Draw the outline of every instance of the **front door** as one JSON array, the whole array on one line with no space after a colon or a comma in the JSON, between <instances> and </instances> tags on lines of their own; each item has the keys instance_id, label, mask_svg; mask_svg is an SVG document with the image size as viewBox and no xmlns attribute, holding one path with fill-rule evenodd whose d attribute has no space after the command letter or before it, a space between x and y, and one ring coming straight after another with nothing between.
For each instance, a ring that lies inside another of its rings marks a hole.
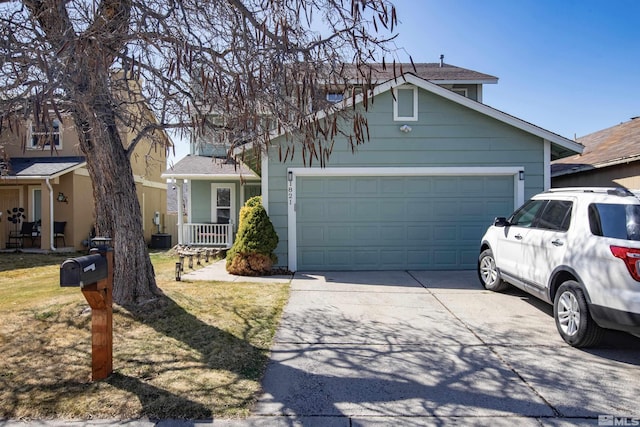
<instances>
[{"instance_id":1,"label":"front door","mask_svg":"<svg viewBox=\"0 0 640 427\"><path fill-rule=\"evenodd\" d=\"M212 184L212 197L211 220L213 223L220 224L234 224L235 214L235 190L233 184Z\"/></svg>"}]
</instances>

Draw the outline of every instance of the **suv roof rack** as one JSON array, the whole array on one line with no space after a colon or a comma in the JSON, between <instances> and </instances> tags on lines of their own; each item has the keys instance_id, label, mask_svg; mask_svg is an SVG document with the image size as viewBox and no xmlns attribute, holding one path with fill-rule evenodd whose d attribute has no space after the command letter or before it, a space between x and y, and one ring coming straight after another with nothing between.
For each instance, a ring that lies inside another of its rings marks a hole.
<instances>
[{"instance_id":1,"label":"suv roof rack","mask_svg":"<svg viewBox=\"0 0 640 427\"><path fill-rule=\"evenodd\" d=\"M553 188L546 191L551 193L558 192L573 192L594 193L598 193L621 196L623 197L630 196L637 196L633 192L625 188L621 187L568 187L564 188Z\"/></svg>"}]
</instances>

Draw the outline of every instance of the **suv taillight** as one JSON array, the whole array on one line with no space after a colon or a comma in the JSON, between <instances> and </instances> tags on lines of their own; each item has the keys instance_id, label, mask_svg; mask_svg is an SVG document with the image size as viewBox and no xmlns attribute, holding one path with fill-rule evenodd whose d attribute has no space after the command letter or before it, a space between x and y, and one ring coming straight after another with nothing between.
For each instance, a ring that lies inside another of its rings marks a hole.
<instances>
[{"instance_id":1,"label":"suv taillight","mask_svg":"<svg viewBox=\"0 0 640 427\"><path fill-rule=\"evenodd\" d=\"M611 246L610 248L614 256L623 260L628 270L631 275L635 280L640 282L640 249L629 248L617 246Z\"/></svg>"}]
</instances>

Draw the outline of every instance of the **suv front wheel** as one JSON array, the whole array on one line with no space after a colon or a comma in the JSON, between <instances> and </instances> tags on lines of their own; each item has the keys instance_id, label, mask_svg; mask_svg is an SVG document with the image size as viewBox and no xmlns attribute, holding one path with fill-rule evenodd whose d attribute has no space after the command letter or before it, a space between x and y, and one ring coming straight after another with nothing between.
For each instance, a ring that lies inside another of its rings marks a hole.
<instances>
[{"instance_id":1,"label":"suv front wheel","mask_svg":"<svg viewBox=\"0 0 640 427\"><path fill-rule=\"evenodd\" d=\"M604 329L597 325L590 315L586 299L582 290L577 282L570 280L563 283L558 290L555 296L553 310L557 329L564 341L574 347L588 347L596 345L599 343L604 333Z\"/></svg>"},{"instance_id":2,"label":"suv front wheel","mask_svg":"<svg viewBox=\"0 0 640 427\"><path fill-rule=\"evenodd\" d=\"M508 287L507 283L503 281L498 270L497 269L495 259L491 249L485 249L480 255L478 261L478 274L481 282L485 289L497 292L503 291Z\"/></svg>"}]
</instances>

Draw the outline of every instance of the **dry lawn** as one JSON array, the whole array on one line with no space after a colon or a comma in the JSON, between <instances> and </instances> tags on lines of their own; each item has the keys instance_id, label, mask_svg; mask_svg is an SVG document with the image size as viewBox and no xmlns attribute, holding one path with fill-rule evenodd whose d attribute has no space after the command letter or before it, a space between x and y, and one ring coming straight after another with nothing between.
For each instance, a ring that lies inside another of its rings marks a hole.
<instances>
[{"instance_id":1,"label":"dry lawn","mask_svg":"<svg viewBox=\"0 0 640 427\"><path fill-rule=\"evenodd\" d=\"M114 374L104 381L91 382L91 359L90 310L79 288L59 288L59 265L66 258L58 255L42 255L2 253L0 257L0 419L60 418L64 419L139 418L206 419L214 417L246 417L259 391L259 383L268 359L268 351L288 293L288 285L268 284L175 281L173 275L176 259L164 254L151 254L159 283L166 296L159 301L133 310L114 306Z\"/></svg>"}]
</instances>

